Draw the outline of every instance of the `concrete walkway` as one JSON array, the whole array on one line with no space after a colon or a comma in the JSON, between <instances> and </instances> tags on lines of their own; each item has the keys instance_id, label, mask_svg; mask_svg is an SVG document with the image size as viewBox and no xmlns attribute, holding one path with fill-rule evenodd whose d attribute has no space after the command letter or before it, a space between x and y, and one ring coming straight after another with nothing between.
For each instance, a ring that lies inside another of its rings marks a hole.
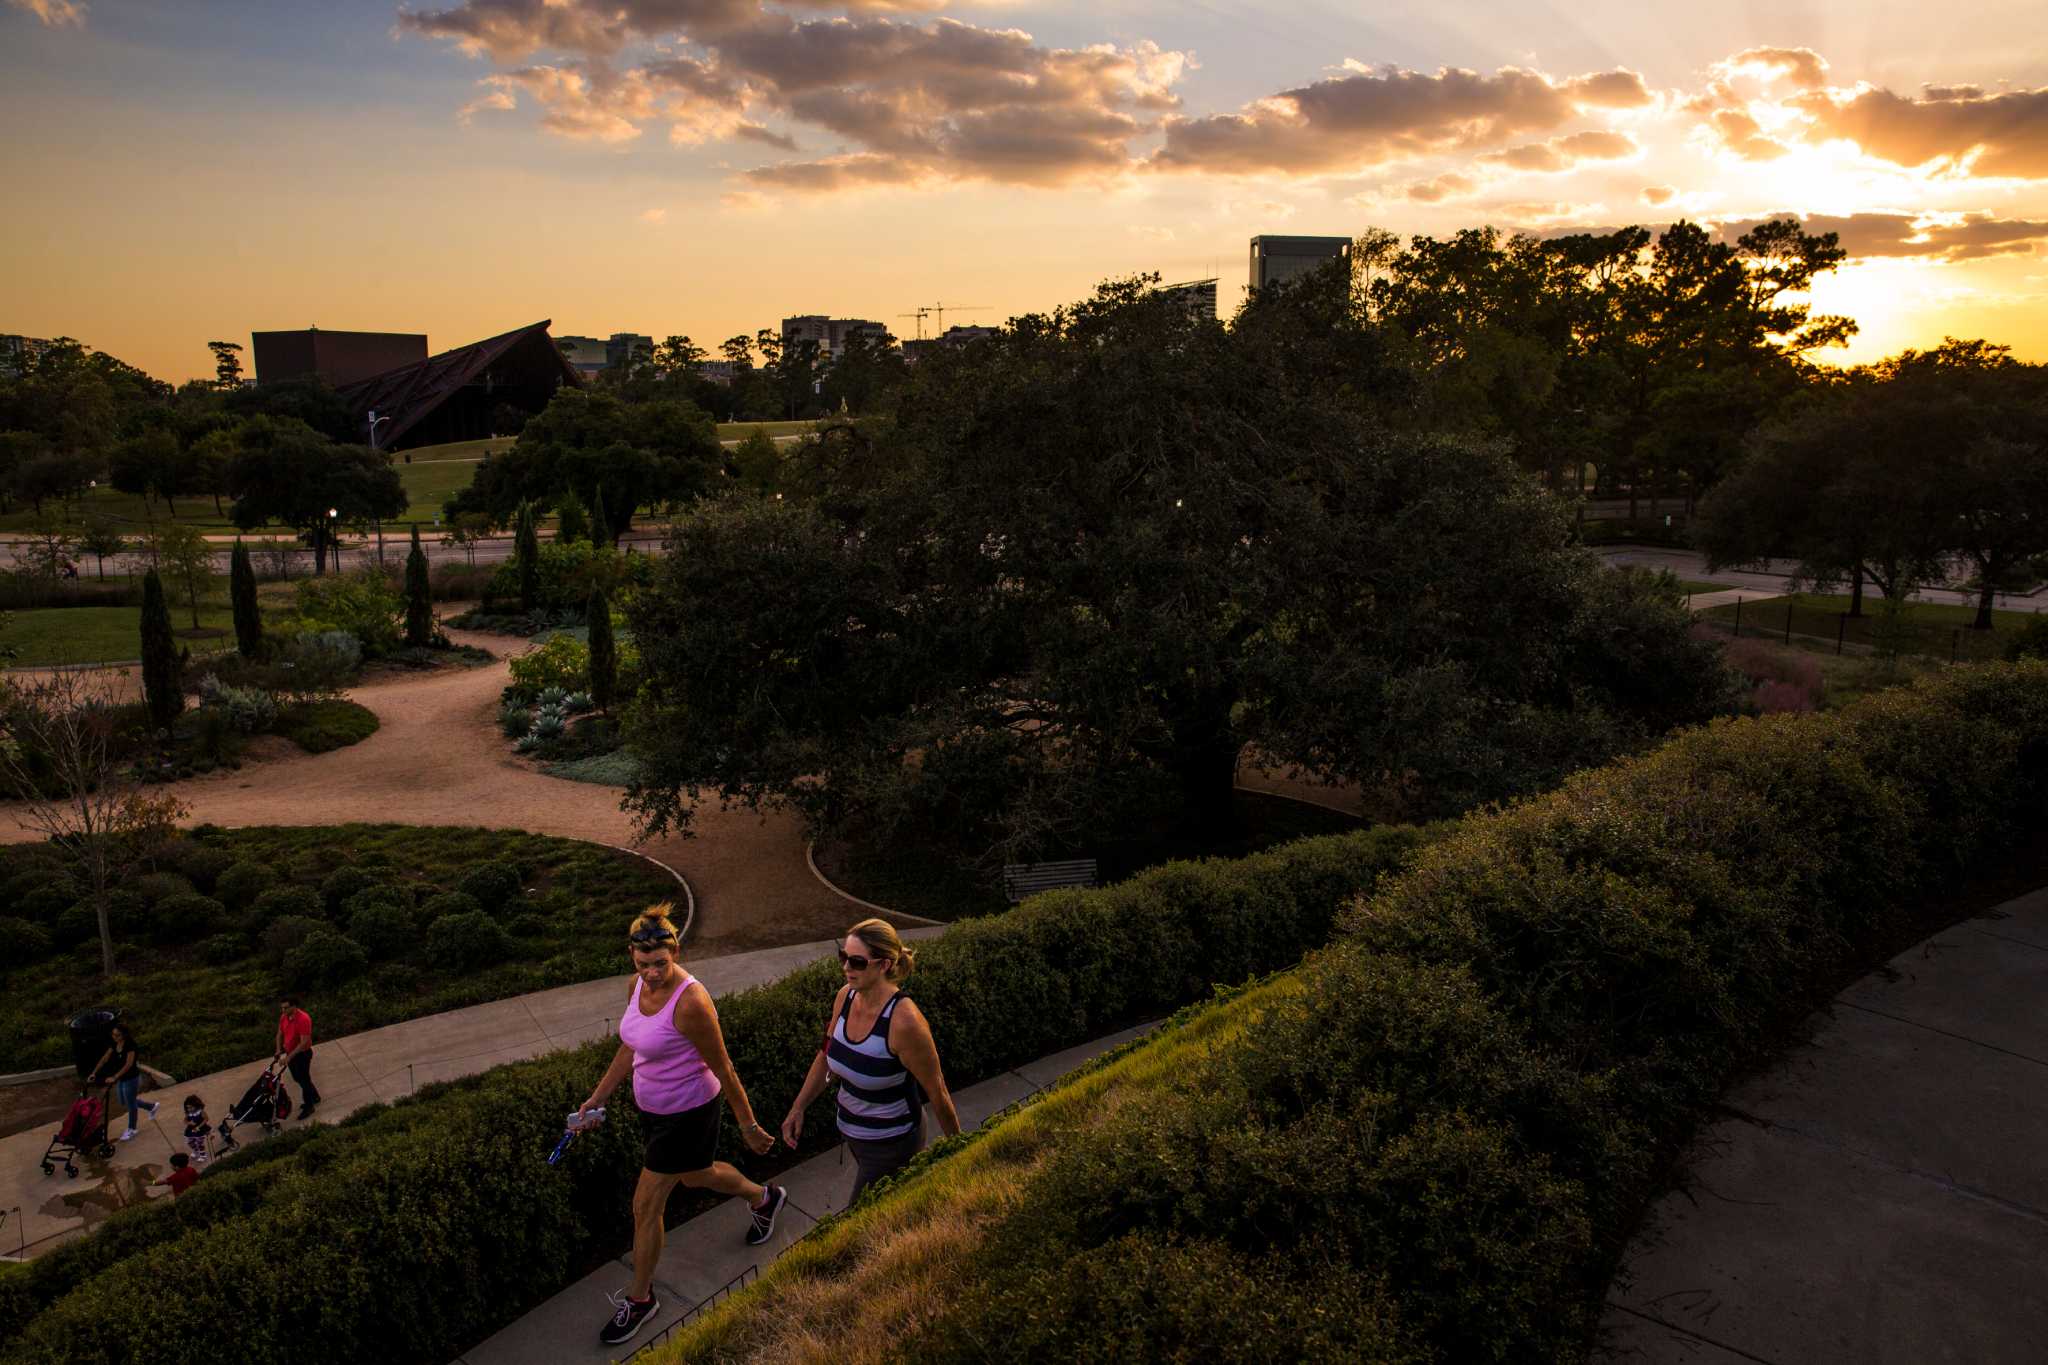
<instances>
[{"instance_id":1,"label":"concrete walkway","mask_svg":"<svg viewBox=\"0 0 2048 1365\"><path fill-rule=\"evenodd\" d=\"M616 1348L601 1346L598 1335L612 1311L607 1295L626 1292L632 1279L630 1249L456 1359L455 1365L555 1365L559 1362L603 1362L620 1359L643 1346L749 1268L763 1269L823 1217L844 1210L855 1170L840 1148L815 1156L775 1178L790 1191L773 1237L759 1248L744 1244L750 1221L742 1199L729 1199L710 1211L670 1229L655 1277L655 1293L661 1306L630 1344ZM964 1131L974 1129L992 1114L1053 1084L1081 1064L1157 1026L1148 1023L1060 1052L953 1093ZM927 1110L928 1132L939 1131Z\"/></svg>"},{"instance_id":2,"label":"concrete walkway","mask_svg":"<svg viewBox=\"0 0 2048 1365\"><path fill-rule=\"evenodd\" d=\"M366 1103L398 1100L421 1086L574 1046L613 1033L632 986L630 973L415 1019L329 1041L315 1041L313 1077L323 1096L315 1122L336 1122ZM170 1155L184 1150L181 1104L186 1095L198 1093L216 1123L264 1069L266 1058L147 1094L163 1106L155 1119L145 1117L135 1140L116 1143L113 1158L80 1158L78 1178L42 1174L39 1161L56 1127L55 1122L0 1140L0 1210L8 1210L0 1253L33 1257L87 1231L110 1213L153 1196L148 1183L166 1173ZM835 951L839 940L832 939L700 960L685 955L686 966L718 997L772 982ZM263 1140L260 1127L242 1126L236 1136L245 1145ZM905 938L927 938L943 929L905 930ZM114 1137L125 1124L125 1112L112 1120Z\"/></svg>"},{"instance_id":3,"label":"concrete walkway","mask_svg":"<svg viewBox=\"0 0 2048 1365\"><path fill-rule=\"evenodd\" d=\"M1606 1359L1695 1365L2040 1361L2048 1356L2048 1295L2041 1286L2048 1255L2048 893L2045 888L2010 901L1923 942L1841 993L1818 1018L1811 1038L1765 1074L1725 1097L1733 1116L1706 1130L1691 1156L1686 1189L1660 1201L1609 1296Z\"/></svg>"}]
</instances>

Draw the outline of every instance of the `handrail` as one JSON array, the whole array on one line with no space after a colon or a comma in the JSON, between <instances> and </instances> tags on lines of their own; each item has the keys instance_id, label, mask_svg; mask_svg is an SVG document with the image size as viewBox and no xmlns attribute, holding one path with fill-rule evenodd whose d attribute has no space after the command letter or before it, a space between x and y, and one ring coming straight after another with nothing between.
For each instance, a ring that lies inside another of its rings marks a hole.
<instances>
[{"instance_id":1,"label":"handrail","mask_svg":"<svg viewBox=\"0 0 2048 1365\"><path fill-rule=\"evenodd\" d=\"M625 1358L629 1361L654 1347L675 1330L691 1322L716 1302L729 1296L758 1276L759 1267L757 1263L749 1266L718 1289L661 1329Z\"/></svg>"}]
</instances>

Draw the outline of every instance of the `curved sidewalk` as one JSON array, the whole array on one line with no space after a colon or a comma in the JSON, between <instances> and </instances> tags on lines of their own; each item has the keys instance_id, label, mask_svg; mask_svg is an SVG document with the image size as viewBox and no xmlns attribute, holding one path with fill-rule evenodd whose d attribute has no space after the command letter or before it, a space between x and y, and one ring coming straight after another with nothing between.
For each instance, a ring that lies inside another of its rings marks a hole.
<instances>
[{"instance_id":1,"label":"curved sidewalk","mask_svg":"<svg viewBox=\"0 0 2048 1365\"><path fill-rule=\"evenodd\" d=\"M323 1095L315 1122L334 1122L367 1103L398 1100L421 1086L574 1046L611 1033L632 987L629 973L420 1018L315 1044L313 1076ZM81 1157L78 1178L42 1174L39 1163L56 1123L0 1139L0 1208L9 1212L0 1241L0 1256L16 1254L24 1245L30 1258L88 1230L109 1213L152 1197L147 1185L167 1172L169 1156L184 1149L180 1105L184 1095L198 1093L216 1122L265 1068L264 1059L150 1092L164 1108L106 1161ZM690 968L718 997L772 982L835 951L837 938L714 958L685 957ZM261 1129L244 1125L240 1133L245 1144L262 1141ZM941 928L905 930L905 938L935 937ZM116 1135L126 1116L114 1118Z\"/></svg>"},{"instance_id":2,"label":"curved sidewalk","mask_svg":"<svg viewBox=\"0 0 2048 1365\"><path fill-rule=\"evenodd\" d=\"M1999 905L1926 940L1842 992L1813 1022L1810 1038L1723 1101L1730 1116L1704 1132L1687 1159L1686 1187L1658 1202L1609 1294L1603 1358L1612 1361L1787 1365L1827 1362L2033 1362L2048 1358L2048 1294L2040 1287L2048 1242L2048 887Z\"/></svg>"}]
</instances>

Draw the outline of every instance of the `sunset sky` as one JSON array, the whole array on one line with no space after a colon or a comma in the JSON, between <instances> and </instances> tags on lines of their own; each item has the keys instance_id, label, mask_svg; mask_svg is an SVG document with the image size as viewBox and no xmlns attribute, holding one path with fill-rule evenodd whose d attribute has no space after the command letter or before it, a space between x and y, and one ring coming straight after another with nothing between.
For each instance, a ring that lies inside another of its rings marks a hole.
<instances>
[{"instance_id":1,"label":"sunset sky","mask_svg":"<svg viewBox=\"0 0 2048 1365\"><path fill-rule=\"evenodd\" d=\"M436 351L548 316L557 333L687 333L706 346L802 311L879 318L909 337L917 305L970 304L947 320L992 323L1079 297L1107 275L1218 276L1226 314L1241 300L1252 234L1446 233L1481 223L1534 231L1693 219L1730 227L1789 211L1841 233L1857 262L1818 290L1817 307L1859 319L1851 362L1961 334L2010 343L2023 358L2048 361L2048 67L2037 3L1785 3L1762 5L1192 0L857 0L426 0L404 7L356 0L0 0L0 93L8 208L0 218L0 332L74 336L173 381L211 372L205 342L291 326L426 332Z\"/></svg>"}]
</instances>

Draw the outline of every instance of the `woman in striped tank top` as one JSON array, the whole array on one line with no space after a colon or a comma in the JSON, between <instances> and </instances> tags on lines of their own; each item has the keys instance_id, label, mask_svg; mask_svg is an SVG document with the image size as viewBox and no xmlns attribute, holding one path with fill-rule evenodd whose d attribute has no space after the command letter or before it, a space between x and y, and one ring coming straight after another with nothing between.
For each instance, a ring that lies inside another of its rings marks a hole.
<instances>
[{"instance_id":1,"label":"woman in striped tank top","mask_svg":"<svg viewBox=\"0 0 2048 1365\"><path fill-rule=\"evenodd\" d=\"M856 1175L848 1200L849 1207L869 1184L904 1167L923 1146L923 1100L928 1097L944 1135L958 1134L961 1125L943 1075L929 1023L897 984L912 971L915 957L888 922L873 918L852 926L839 950L845 984L835 998L824 1038L803 1085L782 1125L783 1138L794 1150L802 1134L806 1109L824 1091L829 1079L838 1079L837 1126L856 1162Z\"/></svg>"}]
</instances>

